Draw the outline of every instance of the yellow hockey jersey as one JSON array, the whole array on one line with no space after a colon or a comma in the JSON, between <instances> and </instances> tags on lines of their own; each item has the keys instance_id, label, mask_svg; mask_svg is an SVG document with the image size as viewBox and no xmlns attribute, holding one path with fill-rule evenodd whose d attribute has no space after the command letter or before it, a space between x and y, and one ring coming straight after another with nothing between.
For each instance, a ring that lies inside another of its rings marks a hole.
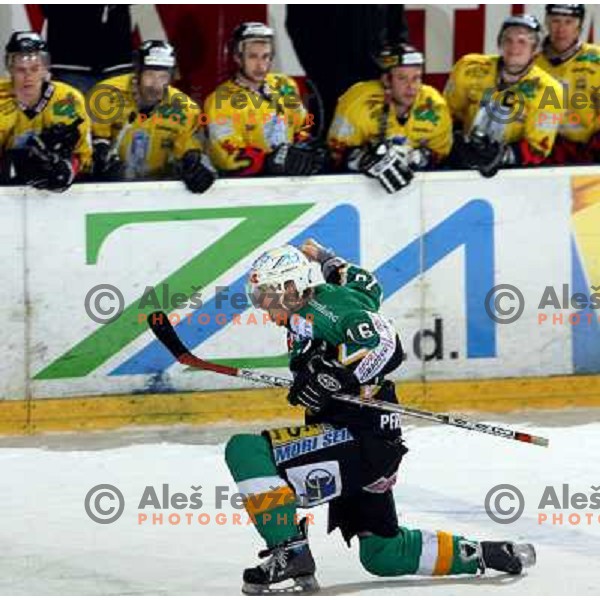
<instances>
[{"instance_id":1,"label":"yellow hockey jersey","mask_svg":"<svg viewBox=\"0 0 600 600\"><path fill-rule=\"evenodd\" d=\"M92 121L92 130L94 138L105 139L118 146L118 154L125 166L125 179L133 179L148 177L163 177L171 175L175 163L189 150L202 148L202 123L200 106L175 87L169 86L162 102L148 115L138 113L134 75L126 74L105 80L96 85L88 94L88 103L90 108Z\"/></svg>"},{"instance_id":2,"label":"yellow hockey jersey","mask_svg":"<svg viewBox=\"0 0 600 600\"><path fill-rule=\"evenodd\" d=\"M536 59L535 64L556 79L563 87L561 99L566 110L559 128L559 134L571 142L586 143L594 133L600 130L600 46L584 43L575 54L563 62L551 60L543 53L539 54Z\"/></svg>"},{"instance_id":3,"label":"yellow hockey jersey","mask_svg":"<svg viewBox=\"0 0 600 600\"><path fill-rule=\"evenodd\" d=\"M291 143L308 138L308 130L313 123L302 103L297 85L293 79L283 74L269 73L261 91L256 92L242 85L234 78L219 85L205 100L205 111L208 124L208 152L214 166L223 171L234 172L239 175L247 175L262 172L265 157L274 149L284 143Z\"/></svg>"},{"instance_id":4,"label":"yellow hockey jersey","mask_svg":"<svg viewBox=\"0 0 600 600\"><path fill-rule=\"evenodd\" d=\"M429 86L423 84L405 123L399 121L392 106L386 110L386 93L383 85L380 81L375 80L356 83L339 98L333 122L328 133L328 143L334 157L334 161L339 164L348 148L357 147L378 139L391 141L396 144L407 145L413 148L428 147L439 160L449 154L452 144L452 122L446 102L438 91Z\"/></svg>"},{"instance_id":5,"label":"yellow hockey jersey","mask_svg":"<svg viewBox=\"0 0 600 600\"><path fill-rule=\"evenodd\" d=\"M30 110L25 110L14 96L12 82L8 79L0 80L0 155L8 150L22 148L30 136L40 134L42 130L59 123L70 124L78 118L83 120L78 127L80 136L74 152L79 162L79 170L86 171L91 165L92 152L91 145L90 120L85 109L85 101L83 95L76 89L64 83L56 81L50 81L43 89L41 98L36 107Z\"/></svg>"},{"instance_id":6,"label":"yellow hockey jersey","mask_svg":"<svg viewBox=\"0 0 600 600\"><path fill-rule=\"evenodd\" d=\"M454 120L462 123L465 131L469 131L476 120L486 112L498 138L510 144L526 141L526 146L521 145L521 150L528 155L523 158L524 164L538 162L550 154L563 113L560 84L543 70L534 65L518 82L499 89L499 56L470 54L461 58L452 69L444 93ZM502 108L502 112L498 114L491 106L496 104ZM560 99L557 105L556 98Z\"/></svg>"}]
</instances>

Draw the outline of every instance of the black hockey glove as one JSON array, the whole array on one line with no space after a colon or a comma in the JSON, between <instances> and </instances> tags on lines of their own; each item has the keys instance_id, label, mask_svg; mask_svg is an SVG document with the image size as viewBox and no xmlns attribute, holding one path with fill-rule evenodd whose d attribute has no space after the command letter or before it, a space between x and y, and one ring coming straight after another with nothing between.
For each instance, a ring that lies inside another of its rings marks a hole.
<instances>
[{"instance_id":1,"label":"black hockey glove","mask_svg":"<svg viewBox=\"0 0 600 600\"><path fill-rule=\"evenodd\" d=\"M303 372L308 369L308 365L311 360L317 356L323 357L326 356L328 344L324 341L318 342L309 338L303 345L301 350L297 353L295 355L290 362L289 369L295 376L298 374Z\"/></svg>"},{"instance_id":2,"label":"black hockey glove","mask_svg":"<svg viewBox=\"0 0 600 600\"><path fill-rule=\"evenodd\" d=\"M59 123L55 124L43 129L39 136L42 146L47 153L56 155L61 158L70 160L80 138L79 126L83 121L82 117L77 117L71 124Z\"/></svg>"},{"instance_id":3,"label":"black hockey glove","mask_svg":"<svg viewBox=\"0 0 600 600\"><path fill-rule=\"evenodd\" d=\"M358 171L378 180L388 193L394 193L409 185L414 176L408 160L408 152L396 146L382 143L375 145L371 145L366 148L355 150L350 156L348 162L349 169Z\"/></svg>"},{"instance_id":4,"label":"black hockey glove","mask_svg":"<svg viewBox=\"0 0 600 600\"><path fill-rule=\"evenodd\" d=\"M323 411L329 404L334 393L358 394L360 390L360 384L352 372L344 367L326 359L318 354L308 361L306 368L298 372L288 394L288 401L293 405L302 405L316 413Z\"/></svg>"},{"instance_id":5,"label":"black hockey glove","mask_svg":"<svg viewBox=\"0 0 600 600\"><path fill-rule=\"evenodd\" d=\"M181 177L188 190L194 193L202 193L208 190L217 178L217 173L207 156L199 150L188 150L181 159Z\"/></svg>"},{"instance_id":6,"label":"black hockey glove","mask_svg":"<svg viewBox=\"0 0 600 600\"><path fill-rule=\"evenodd\" d=\"M266 157L265 166L265 173L275 175L302 176L312 175L321 171L325 163L326 155L322 148L315 148L308 144L282 144L276 148Z\"/></svg>"},{"instance_id":7,"label":"black hockey glove","mask_svg":"<svg viewBox=\"0 0 600 600\"><path fill-rule=\"evenodd\" d=\"M116 153L111 151L111 143L107 140L95 140L93 147L93 167L92 174L94 179L101 181L120 181L123 177L123 171L124 165Z\"/></svg>"},{"instance_id":8,"label":"black hockey glove","mask_svg":"<svg viewBox=\"0 0 600 600\"><path fill-rule=\"evenodd\" d=\"M27 145L30 159L26 183L38 189L43 189L56 192L62 192L68 189L71 185L73 181L75 173L71 162L71 158L62 157L62 152L59 154L48 151L40 137L34 136L28 140Z\"/></svg>"},{"instance_id":9,"label":"black hockey glove","mask_svg":"<svg viewBox=\"0 0 600 600\"><path fill-rule=\"evenodd\" d=\"M432 168L434 165L434 156L432 151L426 147L422 147L420 148L412 149L409 154L409 163L412 170L424 170Z\"/></svg>"},{"instance_id":10,"label":"black hockey glove","mask_svg":"<svg viewBox=\"0 0 600 600\"><path fill-rule=\"evenodd\" d=\"M484 133L474 130L469 135L466 144L467 162L471 168L477 169L483 177L489 178L494 176L505 162L506 148L504 144L492 139Z\"/></svg>"}]
</instances>

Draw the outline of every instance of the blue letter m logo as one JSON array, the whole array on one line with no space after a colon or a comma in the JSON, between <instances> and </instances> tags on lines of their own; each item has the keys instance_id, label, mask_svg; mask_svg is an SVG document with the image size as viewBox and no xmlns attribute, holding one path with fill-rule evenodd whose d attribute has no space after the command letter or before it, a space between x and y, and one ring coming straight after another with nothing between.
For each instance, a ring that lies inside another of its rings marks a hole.
<instances>
[{"instance_id":1,"label":"blue letter m logo","mask_svg":"<svg viewBox=\"0 0 600 600\"><path fill-rule=\"evenodd\" d=\"M487 201L479 199L467 203L438 225L404 248L379 267L375 272L383 288L386 297L392 295L412 280L431 268L443 258L461 246L464 246L465 262L466 333L468 358L486 358L496 356L496 323L487 316L484 305L486 294L494 285L494 221L493 208Z\"/></svg>"}]
</instances>

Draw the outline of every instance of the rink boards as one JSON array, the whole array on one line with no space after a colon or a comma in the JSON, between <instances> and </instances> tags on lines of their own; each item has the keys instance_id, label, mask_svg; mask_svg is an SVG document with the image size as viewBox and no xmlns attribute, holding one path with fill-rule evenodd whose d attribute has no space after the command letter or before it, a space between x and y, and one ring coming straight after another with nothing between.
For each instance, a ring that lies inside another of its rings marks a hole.
<instances>
[{"instance_id":1,"label":"rink boards","mask_svg":"<svg viewBox=\"0 0 600 600\"><path fill-rule=\"evenodd\" d=\"M66 194L56 195L19 188L3 188L0 256L4 285L0 290L5 352L0 367L0 398L0 417L5 431L46 422L101 426L104 416L123 422L247 419L292 415L273 392L235 392L249 383L178 366L149 332L143 317L159 307L180 320L177 331L201 357L285 375L285 335L248 306L243 295L245 275L253 259L265 248L314 237L376 273L384 289L383 313L394 320L402 338L407 360L395 374L408 401L438 408L487 408L491 410L598 403L596 379L584 376L600 372L600 325L594 296L600 283L600 168L506 172L489 181L474 173L440 173L420 175L407 190L389 196L373 181L354 176L219 181L206 195L193 196L177 182L73 186ZM103 324L92 319L121 305L124 311L115 321ZM107 286L118 288L120 296L97 297ZM211 392L228 389L228 398Z\"/></svg>"}]
</instances>

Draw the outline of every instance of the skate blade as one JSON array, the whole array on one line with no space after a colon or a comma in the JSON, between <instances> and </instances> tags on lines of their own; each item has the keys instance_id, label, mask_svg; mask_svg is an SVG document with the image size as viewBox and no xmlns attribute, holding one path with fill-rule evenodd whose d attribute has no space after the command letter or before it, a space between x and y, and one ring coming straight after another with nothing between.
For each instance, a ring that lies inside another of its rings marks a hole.
<instances>
[{"instance_id":1,"label":"skate blade","mask_svg":"<svg viewBox=\"0 0 600 600\"><path fill-rule=\"evenodd\" d=\"M523 568L528 568L534 566L536 563L536 554L534 546L531 544L513 544L513 551L516 556L517 555L521 562Z\"/></svg>"},{"instance_id":2,"label":"skate blade","mask_svg":"<svg viewBox=\"0 0 600 600\"><path fill-rule=\"evenodd\" d=\"M292 583L288 580L274 584L267 585L244 583L242 589L242 594L255 596L266 595L287 595L312 594L318 592L320 588L316 578L312 575L295 577Z\"/></svg>"}]
</instances>

